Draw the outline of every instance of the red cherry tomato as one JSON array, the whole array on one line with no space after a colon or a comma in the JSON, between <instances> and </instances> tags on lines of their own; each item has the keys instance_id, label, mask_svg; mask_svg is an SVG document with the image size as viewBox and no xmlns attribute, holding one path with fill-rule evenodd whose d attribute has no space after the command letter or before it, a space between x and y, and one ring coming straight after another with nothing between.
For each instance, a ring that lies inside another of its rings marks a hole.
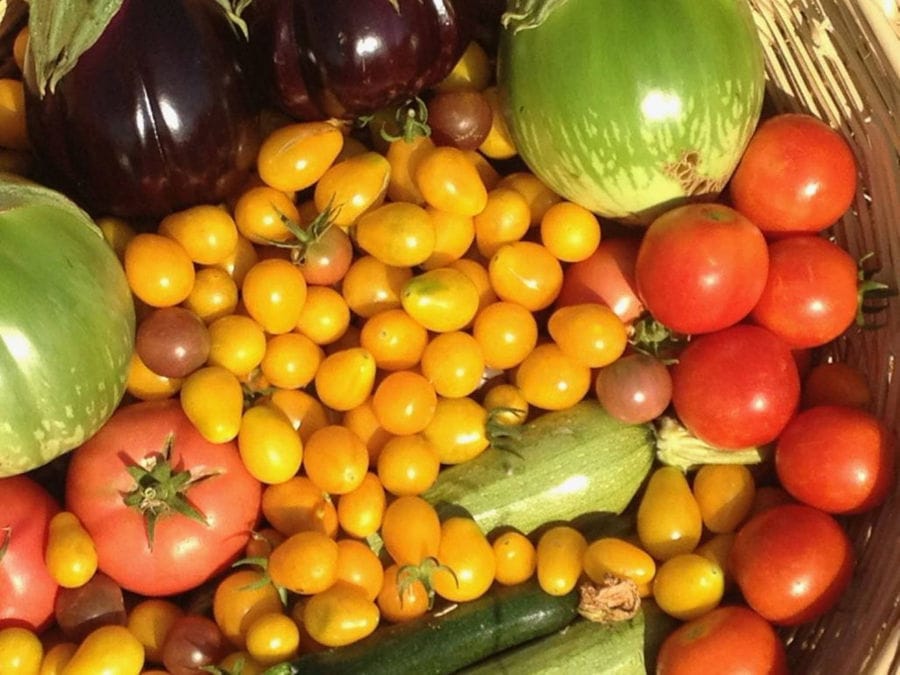
<instances>
[{"instance_id":1,"label":"red cherry tomato","mask_svg":"<svg viewBox=\"0 0 900 675\"><path fill-rule=\"evenodd\" d=\"M792 236L769 244L769 271L765 288L750 316L755 322L768 328L793 347L813 347L822 345L836 338L854 323L858 305L857 288L858 281L857 266L851 255L839 246L819 236Z\"/></svg>"},{"instance_id":2,"label":"red cherry tomato","mask_svg":"<svg viewBox=\"0 0 900 675\"><path fill-rule=\"evenodd\" d=\"M804 410L791 420L778 439L775 456L776 471L782 485L795 499L830 513L858 513L874 507L884 501L893 484L895 456L889 433L882 422L873 414L854 407L834 405L821 405Z\"/></svg>"},{"instance_id":3,"label":"red cherry tomato","mask_svg":"<svg viewBox=\"0 0 900 675\"><path fill-rule=\"evenodd\" d=\"M695 338L683 349L671 371L673 384L672 399L676 413L686 427L702 440L725 449L737 449L762 445L776 440L799 404L800 380L795 360L790 350L782 340L766 329L754 325L741 324Z\"/></svg>"},{"instance_id":4,"label":"red cherry tomato","mask_svg":"<svg viewBox=\"0 0 900 675\"><path fill-rule=\"evenodd\" d=\"M656 219L646 231L639 250L635 266L637 290L645 306L655 319L675 332L687 334L707 333L726 328L745 318L757 302L765 286L768 267L768 251L763 234L753 223L733 209L721 204L690 204L670 210Z\"/></svg>"},{"instance_id":5,"label":"red cherry tomato","mask_svg":"<svg viewBox=\"0 0 900 675\"><path fill-rule=\"evenodd\" d=\"M831 609L849 584L854 562L851 542L841 525L831 515L807 505L797 504L783 504L769 508L750 519L737 533L729 557L731 572L747 603L764 618L777 625L796 625L813 620Z\"/></svg>"},{"instance_id":6,"label":"red cherry tomato","mask_svg":"<svg viewBox=\"0 0 900 675\"><path fill-rule=\"evenodd\" d=\"M737 605L720 606L706 614L681 625L665 639L658 653L656 675L720 675L724 673L740 673L744 675L788 675L785 647L771 624L751 609Z\"/></svg>"},{"instance_id":7,"label":"red cherry tomato","mask_svg":"<svg viewBox=\"0 0 900 675\"><path fill-rule=\"evenodd\" d=\"M731 180L729 193L734 206L766 233L818 232L833 224L851 205L857 186L857 168L853 152L843 136L821 120L807 114L790 113L774 116L761 124L751 139Z\"/></svg>"}]
</instances>

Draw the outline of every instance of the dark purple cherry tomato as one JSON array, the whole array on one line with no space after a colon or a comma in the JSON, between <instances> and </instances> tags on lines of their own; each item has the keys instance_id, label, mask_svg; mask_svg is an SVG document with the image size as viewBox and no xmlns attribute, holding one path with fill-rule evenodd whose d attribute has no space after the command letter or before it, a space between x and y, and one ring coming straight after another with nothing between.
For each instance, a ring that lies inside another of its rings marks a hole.
<instances>
[{"instance_id":1,"label":"dark purple cherry tomato","mask_svg":"<svg viewBox=\"0 0 900 675\"><path fill-rule=\"evenodd\" d=\"M178 306L154 309L137 326L135 346L138 356L149 369L159 375L171 378L180 378L185 377L205 363L209 355L211 341L208 329L202 319L192 311Z\"/></svg>"},{"instance_id":2,"label":"dark purple cherry tomato","mask_svg":"<svg viewBox=\"0 0 900 675\"><path fill-rule=\"evenodd\" d=\"M662 414L671 402L672 388L672 380L667 366L658 359L644 353L636 352L621 357L598 371L595 383L596 396L605 409L614 417L626 423L637 424L647 422Z\"/></svg>"},{"instance_id":3,"label":"dark purple cherry tomato","mask_svg":"<svg viewBox=\"0 0 900 675\"><path fill-rule=\"evenodd\" d=\"M436 145L449 145L464 150L475 150L481 145L490 132L492 123L492 110L488 101L480 92L472 90L459 90L439 93L433 96L428 102L428 123L431 129L431 137Z\"/></svg>"}]
</instances>

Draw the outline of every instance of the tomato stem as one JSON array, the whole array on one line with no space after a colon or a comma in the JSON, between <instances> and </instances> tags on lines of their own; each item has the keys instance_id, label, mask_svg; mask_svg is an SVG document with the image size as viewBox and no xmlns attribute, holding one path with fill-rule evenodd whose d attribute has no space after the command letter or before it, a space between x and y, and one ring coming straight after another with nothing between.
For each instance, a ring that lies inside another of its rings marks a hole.
<instances>
[{"instance_id":1,"label":"tomato stem","mask_svg":"<svg viewBox=\"0 0 900 675\"><path fill-rule=\"evenodd\" d=\"M428 115L427 104L419 97L414 97L398 107L395 114L395 119L400 129L400 134L391 134L384 126L380 131L380 135L385 141L390 142L401 140L410 143L420 136L428 137L431 133L431 128L427 123Z\"/></svg>"},{"instance_id":2,"label":"tomato stem","mask_svg":"<svg viewBox=\"0 0 900 675\"><path fill-rule=\"evenodd\" d=\"M857 308L856 325L861 328L874 329L881 327L885 324L870 321L867 316L882 312L887 308L889 299L897 295L898 291L887 284L876 281L872 278L879 269L866 269L866 262L874 257L874 252L869 252L861 257L858 262Z\"/></svg>"}]
</instances>

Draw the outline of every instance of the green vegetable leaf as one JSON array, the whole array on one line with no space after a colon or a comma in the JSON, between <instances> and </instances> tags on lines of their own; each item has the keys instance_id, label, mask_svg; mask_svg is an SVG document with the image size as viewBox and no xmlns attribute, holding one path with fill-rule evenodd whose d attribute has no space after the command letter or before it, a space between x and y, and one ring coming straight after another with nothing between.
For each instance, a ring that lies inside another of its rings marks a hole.
<instances>
[{"instance_id":1,"label":"green vegetable leaf","mask_svg":"<svg viewBox=\"0 0 900 675\"><path fill-rule=\"evenodd\" d=\"M29 45L33 58L38 89L41 96L53 91L60 80L73 69L81 55L97 41L121 6L124 0L67 0L63 2L56 0L29 0Z\"/></svg>"}]
</instances>

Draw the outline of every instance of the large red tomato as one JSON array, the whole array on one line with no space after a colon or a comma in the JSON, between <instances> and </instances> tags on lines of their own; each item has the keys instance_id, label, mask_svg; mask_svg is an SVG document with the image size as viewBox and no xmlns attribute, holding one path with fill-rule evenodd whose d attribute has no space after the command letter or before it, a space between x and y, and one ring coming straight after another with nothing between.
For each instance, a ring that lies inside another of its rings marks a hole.
<instances>
[{"instance_id":1,"label":"large red tomato","mask_svg":"<svg viewBox=\"0 0 900 675\"><path fill-rule=\"evenodd\" d=\"M740 324L721 331L699 336L691 340L678 356L678 361L672 368L672 401L678 417L693 434L710 444L727 449L736 449L764 445L775 440L793 415L799 403L800 380L795 359L791 351L783 341L765 328L746 324Z\"/></svg>"},{"instance_id":2,"label":"large red tomato","mask_svg":"<svg viewBox=\"0 0 900 675\"><path fill-rule=\"evenodd\" d=\"M781 625L796 625L813 620L831 609L849 584L854 561L851 543L843 528L831 515L807 505L799 504L782 504L767 509L747 521L737 532L729 557L729 565L735 580L750 607L771 622Z\"/></svg>"},{"instance_id":3,"label":"large red tomato","mask_svg":"<svg viewBox=\"0 0 900 675\"><path fill-rule=\"evenodd\" d=\"M143 402L122 407L89 441L73 452L66 480L66 506L79 517L96 544L100 569L126 589L148 596L170 595L196 587L229 565L245 546L260 514L261 484L246 471L234 443L215 444L204 439L187 418L176 399ZM177 478L159 485L147 474L156 464L157 470L152 473L163 480L169 469L158 469L165 464ZM148 518L158 512L151 543L149 539ZM167 501L160 496L173 490L177 496ZM195 518L184 514L185 509L193 509Z\"/></svg>"},{"instance_id":4,"label":"large red tomato","mask_svg":"<svg viewBox=\"0 0 900 675\"><path fill-rule=\"evenodd\" d=\"M768 251L763 234L753 223L733 209L721 204L690 204L670 210L655 220L645 232L636 261L635 274L638 293L646 308L655 319L673 331L686 334L708 333L731 326L746 317L758 301L766 282L768 266Z\"/></svg>"},{"instance_id":5,"label":"large red tomato","mask_svg":"<svg viewBox=\"0 0 900 675\"><path fill-rule=\"evenodd\" d=\"M18 626L40 631L49 624L53 616L58 586L47 570L44 560L49 521L60 509L55 499L39 484L23 473L14 477L0 478L0 564L0 628Z\"/></svg>"},{"instance_id":6,"label":"large red tomato","mask_svg":"<svg viewBox=\"0 0 900 675\"><path fill-rule=\"evenodd\" d=\"M835 223L851 204L856 190L857 168L853 152L844 137L821 120L808 114L788 113L772 117L761 124L751 139L731 179L729 190L733 205L766 233L818 232Z\"/></svg>"},{"instance_id":7,"label":"large red tomato","mask_svg":"<svg viewBox=\"0 0 900 675\"><path fill-rule=\"evenodd\" d=\"M889 433L884 425L875 415L854 407L834 405L814 406L801 412L790 421L778 439L775 456L776 472L783 487L797 500L831 513L858 513L877 506L885 499L893 484L895 456Z\"/></svg>"},{"instance_id":8,"label":"large red tomato","mask_svg":"<svg viewBox=\"0 0 900 675\"><path fill-rule=\"evenodd\" d=\"M771 624L751 609L737 604L719 607L684 624L667 636L658 653L656 675L788 675L785 647Z\"/></svg>"},{"instance_id":9,"label":"large red tomato","mask_svg":"<svg viewBox=\"0 0 900 675\"><path fill-rule=\"evenodd\" d=\"M833 340L854 323L858 305L858 275L856 262L844 249L822 237L814 235L799 235L772 242L769 247L769 268L767 282L762 294L750 316L755 322L768 328L793 347L817 347Z\"/></svg>"}]
</instances>

